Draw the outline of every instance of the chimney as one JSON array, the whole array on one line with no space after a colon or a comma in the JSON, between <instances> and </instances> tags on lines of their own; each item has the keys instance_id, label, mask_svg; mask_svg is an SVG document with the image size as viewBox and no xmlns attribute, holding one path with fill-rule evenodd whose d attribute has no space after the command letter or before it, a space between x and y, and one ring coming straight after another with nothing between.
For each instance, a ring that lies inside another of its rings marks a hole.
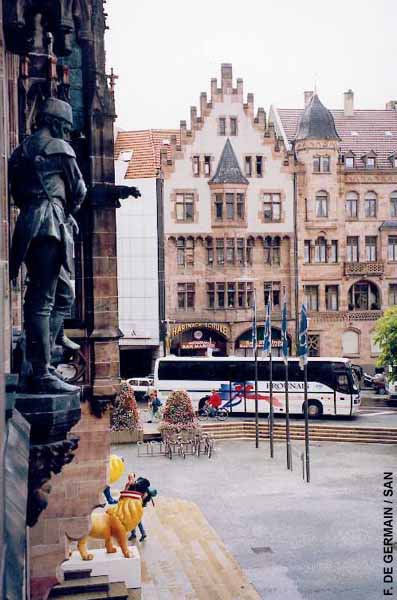
<instances>
[{"instance_id":1,"label":"chimney","mask_svg":"<svg viewBox=\"0 0 397 600\"><path fill-rule=\"evenodd\" d=\"M386 110L392 110L397 111L397 101L395 100L393 100L386 103Z\"/></svg>"},{"instance_id":2,"label":"chimney","mask_svg":"<svg viewBox=\"0 0 397 600\"><path fill-rule=\"evenodd\" d=\"M313 91L305 91L304 94L304 106L306 107L310 101L313 95Z\"/></svg>"},{"instance_id":3,"label":"chimney","mask_svg":"<svg viewBox=\"0 0 397 600\"><path fill-rule=\"evenodd\" d=\"M232 64L228 63L223 63L221 66L221 83L222 91L223 93L232 91Z\"/></svg>"},{"instance_id":4,"label":"chimney","mask_svg":"<svg viewBox=\"0 0 397 600\"><path fill-rule=\"evenodd\" d=\"M344 93L344 116L349 117L355 116L354 115L354 94L353 92L350 88L348 91Z\"/></svg>"}]
</instances>

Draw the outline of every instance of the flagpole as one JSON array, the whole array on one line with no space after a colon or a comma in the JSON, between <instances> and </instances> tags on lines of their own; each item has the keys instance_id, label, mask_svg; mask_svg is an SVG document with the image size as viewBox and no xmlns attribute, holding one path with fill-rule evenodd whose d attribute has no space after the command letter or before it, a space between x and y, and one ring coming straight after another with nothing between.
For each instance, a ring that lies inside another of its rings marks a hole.
<instances>
[{"instance_id":1,"label":"flagpole","mask_svg":"<svg viewBox=\"0 0 397 600\"><path fill-rule=\"evenodd\" d=\"M258 402L258 341L257 328L256 305L256 290L255 286L253 291L254 295L254 321L253 326L257 330L253 332L254 348L254 366L255 388L255 447L259 449L259 425Z\"/></svg>"},{"instance_id":2,"label":"flagpole","mask_svg":"<svg viewBox=\"0 0 397 600\"><path fill-rule=\"evenodd\" d=\"M270 457L273 458L274 456L274 435L273 431L274 427L273 428L274 423L273 400L273 379L272 358L272 354L271 341L270 344L269 367L269 376L270 398L269 432L270 450Z\"/></svg>"},{"instance_id":3,"label":"flagpole","mask_svg":"<svg viewBox=\"0 0 397 600\"><path fill-rule=\"evenodd\" d=\"M308 406L307 379L307 360L304 365L304 403L305 425L305 454L306 476L306 482L310 484L310 466L309 443L309 429Z\"/></svg>"},{"instance_id":4,"label":"flagpole","mask_svg":"<svg viewBox=\"0 0 397 600\"><path fill-rule=\"evenodd\" d=\"M285 389L286 411L286 441L287 463L287 469L292 471L292 455L291 450L290 427L289 397L289 377L288 368L289 366L287 328L287 308L286 291L284 286L283 295L283 303L282 326L282 346L285 368Z\"/></svg>"}]
</instances>

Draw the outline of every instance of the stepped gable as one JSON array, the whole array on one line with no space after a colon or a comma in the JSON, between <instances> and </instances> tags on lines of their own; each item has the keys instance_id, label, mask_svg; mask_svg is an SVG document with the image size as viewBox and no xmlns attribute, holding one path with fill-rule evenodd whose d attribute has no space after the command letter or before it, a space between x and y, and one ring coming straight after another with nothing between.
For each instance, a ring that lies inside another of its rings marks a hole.
<instances>
[{"instance_id":1,"label":"stepped gable","mask_svg":"<svg viewBox=\"0 0 397 600\"><path fill-rule=\"evenodd\" d=\"M316 93L311 98L306 107L301 115L295 139L297 141L309 139L332 140L340 140L339 136L336 130L334 119L331 112L322 104Z\"/></svg>"},{"instance_id":2,"label":"stepped gable","mask_svg":"<svg viewBox=\"0 0 397 600\"><path fill-rule=\"evenodd\" d=\"M227 139L214 176L209 182L209 184L243 184L248 185L249 181L242 173L232 146L230 140Z\"/></svg>"},{"instance_id":3,"label":"stepped gable","mask_svg":"<svg viewBox=\"0 0 397 600\"><path fill-rule=\"evenodd\" d=\"M346 116L342 108L337 110L331 109L337 131L341 139L340 145L341 153L353 152L358 160L372 149L376 154L377 167L390 169L392 165L389 158L393 153L397 152L397 111L388 109L371 109L365 110L355 109L353 116ZM278 109L279 116L288 141L293 142L296 138L297 127L304 109ZM365 169L365 164L357 161L355 168Z\"/></svg>"}]
</instances>

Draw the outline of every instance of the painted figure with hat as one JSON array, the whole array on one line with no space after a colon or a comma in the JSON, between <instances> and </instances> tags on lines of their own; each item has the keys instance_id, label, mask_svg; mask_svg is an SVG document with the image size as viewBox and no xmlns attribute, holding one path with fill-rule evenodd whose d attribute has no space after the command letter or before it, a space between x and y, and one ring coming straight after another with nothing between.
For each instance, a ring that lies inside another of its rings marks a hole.
<instances>
[{"instance_id":1,"label":"painted figure with hat","mask_svg":"<svg viewBox=\"0 0 397 600\"><path fill-rule=\"evenodd\" d=\"M26 337L26 353L33 369L26 389L32 393L67 393L77 391L77 387L68 384L59 378L50 364L52 347L63 325L64 318L69 316L75 294L70 279L73 256L73 228L77 226L73 216L79 209L87 190L72 147L65 139L72 129L72 110L69 104L55 98L49 98L44 103L37 119L38 129L17 147L10 159L11 190L15 203L20 210L12 241L10 261L10 277L15 280L23 262L27 269L27 287L24 300L24 322Z\"/></svg>"}]
</instances>

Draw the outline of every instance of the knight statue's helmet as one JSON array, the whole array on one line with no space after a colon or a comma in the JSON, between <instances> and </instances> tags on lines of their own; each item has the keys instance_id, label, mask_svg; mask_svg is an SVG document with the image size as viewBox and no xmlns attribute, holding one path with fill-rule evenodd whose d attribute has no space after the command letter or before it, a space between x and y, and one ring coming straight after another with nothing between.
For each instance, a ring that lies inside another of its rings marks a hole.
<instances>
[{"instance_id":1,"label":"knight statue's helmet","mask_svg":"<svg viewBox=\"0 0 397 600\"><path fill-rule=\"evenodd\" d=\"M72 126L73 124L73 120L72 109L70 105L66 102L56 98L51 97L46 99L40 111L41 114L46 115L52 116L57 118L62 119Z\"/></svg>"}]
</instances>

